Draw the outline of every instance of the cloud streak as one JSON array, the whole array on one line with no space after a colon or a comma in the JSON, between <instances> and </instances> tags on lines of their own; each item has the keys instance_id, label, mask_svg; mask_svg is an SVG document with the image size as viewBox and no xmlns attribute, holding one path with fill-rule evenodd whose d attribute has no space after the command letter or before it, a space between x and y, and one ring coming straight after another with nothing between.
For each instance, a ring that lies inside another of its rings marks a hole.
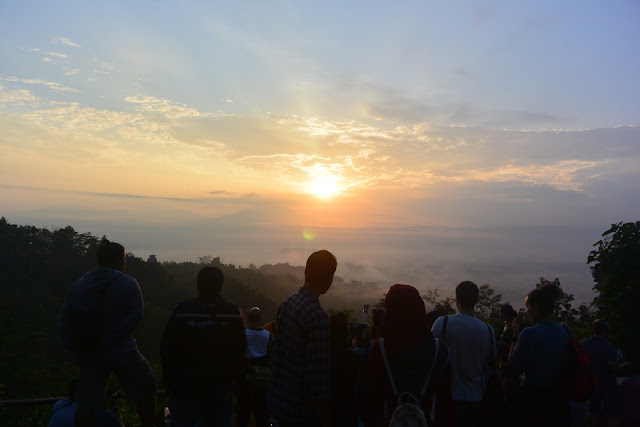
<instances>
[{"instance_id":1,"label":"cloud streak","mask_svg":"<svg viewBox=\"0 0 640 427\"><path fill-rule=\"evenodd\" d=\"M18 104L31 103L35 102L39 99L29 91L24 89L11 90L0 84L0 102L6 102L12 104Z\"/></svg>"},{"instance_id":2,"label":"cloud streak","mask_svg":"<svg viewBox=\"0 0 640 427\"><path fill-rule=\"evenodd\" d=\"M57 37L53 37L52 39L52 43L59 44L61 44L72 47L81 47L78 44L65 37L61 37L59 36Z\"/></svg>"},{"instance_id":3,"label":"cloud streak","mask_svg":"<svg viewBox=\"0 0 640 427\"><path fill-rule=\"evenodd\" d=\"M27 85L34 85L43 86L48 88L54 91L62 93L80 93L81 91L61 84L56 82L52 82L39 79L35 79L21 78L14 76L8 76L6 77L0 77L0 80L3 80L9 82L26 84Z\"/></svg>"}]
</instances>

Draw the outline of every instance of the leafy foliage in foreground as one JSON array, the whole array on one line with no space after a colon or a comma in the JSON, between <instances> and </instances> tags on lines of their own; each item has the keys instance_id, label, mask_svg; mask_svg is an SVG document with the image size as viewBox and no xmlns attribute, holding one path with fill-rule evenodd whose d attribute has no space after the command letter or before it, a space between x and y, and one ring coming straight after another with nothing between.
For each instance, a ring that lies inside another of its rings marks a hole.
<instances>
[{"instance_id":1,"label":"leafy foliage in foreground","mask_svg":"<svg viewBox=\"0 0 640 427\"><path fill-rule=\"evenodd\" d=\"M626 351L628 359L637 367L640 363L640 317L638 313L638 305L640 301L640 221L614 224L602 234L603 238L594 244L595 249L591 251L588 257L588 264L592 264L591 269L593 278L596 283L594 289L597 294L594 303L598 310L598 315L610 323L612 335L618 345Z\"/></svg>"}]
</instances>

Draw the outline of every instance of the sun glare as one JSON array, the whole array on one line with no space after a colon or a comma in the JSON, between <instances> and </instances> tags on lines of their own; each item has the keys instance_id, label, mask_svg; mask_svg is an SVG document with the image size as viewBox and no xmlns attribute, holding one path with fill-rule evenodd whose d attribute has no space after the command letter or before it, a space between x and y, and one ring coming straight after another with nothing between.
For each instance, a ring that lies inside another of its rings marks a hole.
<instances>
[{"instance_id":1,"label":"sun glare","mask_svg":"<svg viewBox=\"0 0 640 427\"><path fill-rule=\"evenodd\" d=\"M312 193L318 197L323 198L328 198L337 194L338 190L336 183L328 180L318 181L311 184L311 189Z\"/></svg>"},{"instance_id":2,"label":"sun glare","mask_svg":"<svg viewBox=\"0 0 640 427\"><path fill-rule=\"evenodd\" d=\"M316 177L314 181L309 183L307 191L315 196L319 198L326 199L333 197L339 194L342 190L341 186L340 186L336 177L324 175Z\"/></svg>"}]
</instances>

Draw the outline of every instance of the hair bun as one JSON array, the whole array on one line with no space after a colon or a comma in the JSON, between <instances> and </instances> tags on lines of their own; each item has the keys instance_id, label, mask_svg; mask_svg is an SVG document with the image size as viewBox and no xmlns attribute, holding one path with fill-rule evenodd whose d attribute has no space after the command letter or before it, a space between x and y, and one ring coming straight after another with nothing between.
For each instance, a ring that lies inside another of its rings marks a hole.
<instances>
[{"instance_id":1,"label":"hair bun","mask_svg":"<svg viewBox=\"0 0 640 427\"><path fill-rule=\"evenodd\" d=\"M562 296L562 291L559 286L556 285L551 283L548 283L543 285L539 288L542 293L546 296L554 300L554 302Z\"/></svg>"}]
</instances>

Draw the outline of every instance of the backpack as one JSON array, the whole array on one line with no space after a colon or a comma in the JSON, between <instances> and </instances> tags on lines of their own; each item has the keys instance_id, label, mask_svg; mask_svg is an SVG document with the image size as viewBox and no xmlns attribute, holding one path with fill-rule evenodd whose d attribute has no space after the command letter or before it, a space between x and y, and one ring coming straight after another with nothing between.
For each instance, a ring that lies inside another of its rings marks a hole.
<instances>
[{"instance_id":1,"label":"backpack","mask_svg":"<svg viewBox=\"0 0 640 427\"><path fill-rule=\"evenodd\" d=\"M247 379L247 383L255 388L266 389L268 388L271 375L271 369L267 367L251 364L249 364L246 379Z\"/></svg>"},{"instance_id":2,"label":"backpack","mask_svg":"<svg viewBox=\"0 0 640 427\"><path fill-rule=\"evenodd\" d=\"M394 396L398 400L398 405L389 419L389 427L428 427L429 424L421 407L422 401L425 397L434 367L438 358L439 348L440 343L438 339L435 340L435 348L433 361L429 370L423 387L418 397L409 392L401 392L399 393L392 375L384 347L384 338L380 338L379 343L382 356L384 363L392 388Z\"/></svg>"},{"instance_id":3,"label":"backpack","mask_svg":"<svg viewBox=\"0 0 640 427\"><path fill-rule=\"evenodd\" d=\"M593 371L588 355L584 349L573 335L567 326L563 326L567 332L570 338L569 360L570 366L569 372L570 376L569 381L570 395L572 402L584 402L588 400L597 387L597 378Z\"/></svg>"},{"instance_id":4,"label":"backpack","mask_svg":"<svg viewBox=\"0 0 640 427\"><path fill-rule=\"evenodd\" d=\"M70 304L63 312L61 316L60 330L64 347L68 350L76 352L90 351L96 347L102 338L103 326L103 309L106 292L113 279L107 282L102 286L92 289L90 294L85 298L91 302L81 309L77 308Z\"/></svg>"},{"instance_id":5,"label":"backpack","mask_svg":"<svg viewBox=\"0 0 640 427\"><path fill-rule=\"evenodd\" d=\"M271 376L269 353L259 358L248 358L248 370L246 376L247 383L254 388L266 390L268 388Z\"/></svg>"}]
</instances>

